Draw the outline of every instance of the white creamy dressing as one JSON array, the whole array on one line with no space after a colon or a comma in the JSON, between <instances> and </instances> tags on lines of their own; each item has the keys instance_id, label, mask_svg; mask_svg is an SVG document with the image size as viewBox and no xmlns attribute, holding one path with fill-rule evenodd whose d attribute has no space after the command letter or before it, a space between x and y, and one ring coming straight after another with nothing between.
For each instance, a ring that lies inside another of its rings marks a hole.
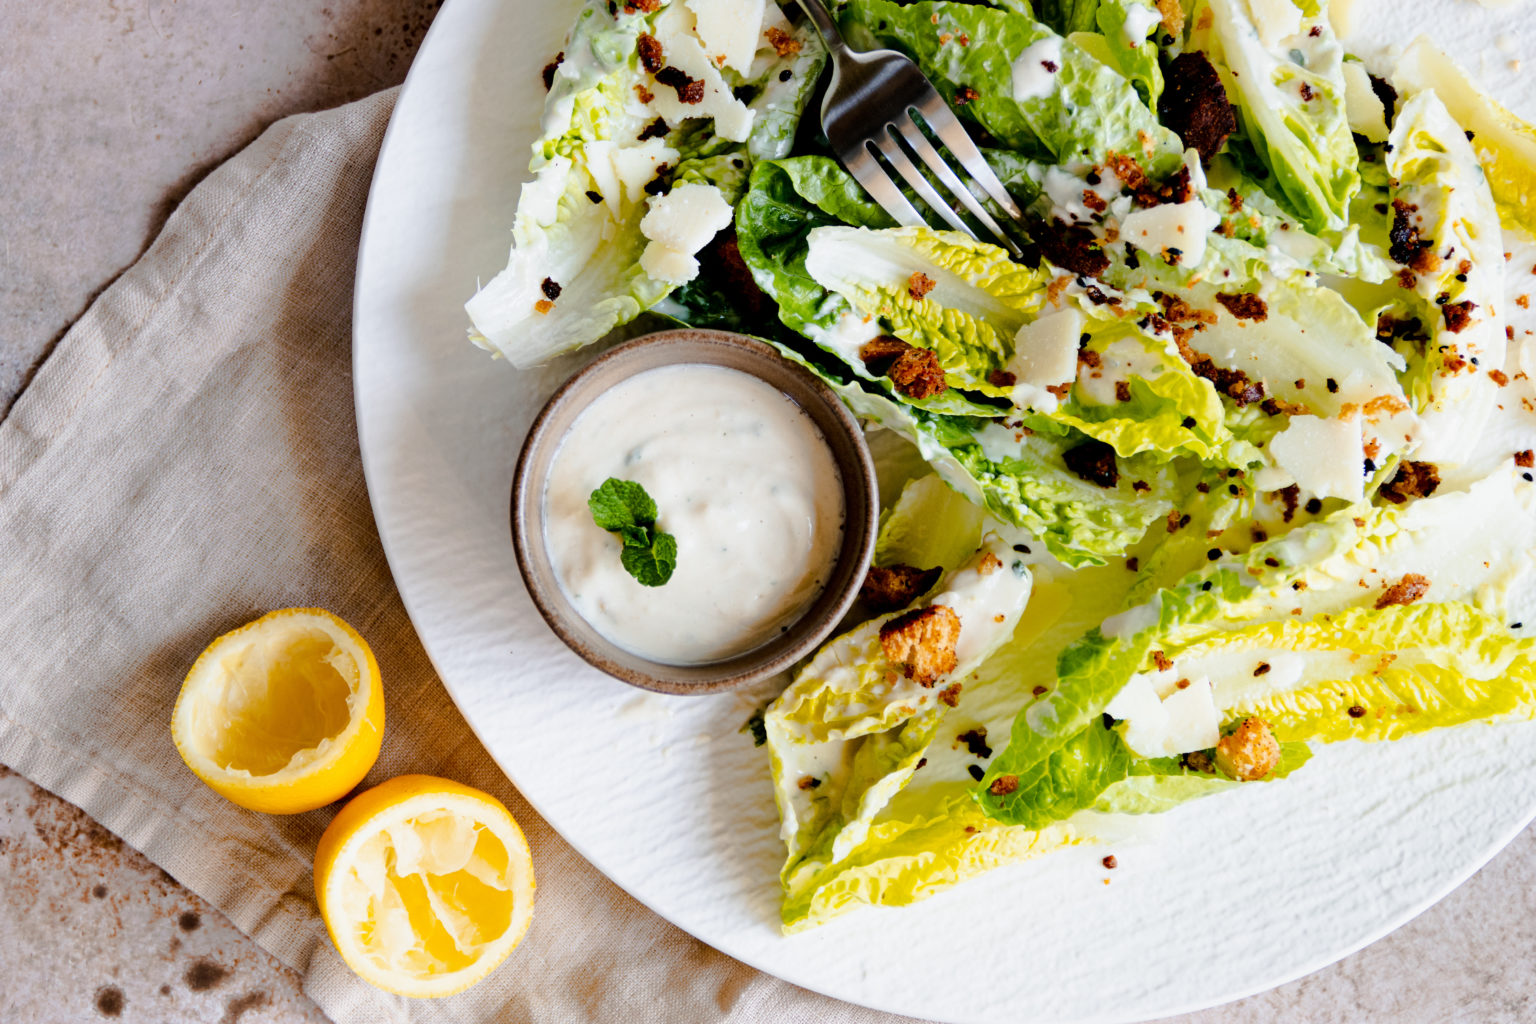
<instances>
[{"instance_id":1,"label":"white creamy dressing","mask_svg":"<svg viewBox=\"0 0 1536 1024\"><path fill-rule=\"evenodd\" d=\"M1158 352L1152 351L1137 337L1125 337L1114 341L1101 352L1098 368L1090 368L1085 363L1079 371L1076 384L1080 398L1090 404L1111 405L1118 403L1117 386L1123 383L1128 384L1132 376L1151 381L1162 375L1164 368Z\"/></svg>"},{"instance_id":2,"label":"white creamy dressing","mask_svg":"<svg viewBox=\"0 0 1536 1024\"><path fill-rule=\"evenodd\" d=\"M608 640L636 654L669 664L707 664L757 647L788 627L821 593L841 545L845 511L841 478L824 436L801 408L766 382L735 369L687 363L643 372L604 392L576 419L554 456L544 497L545 541L560 587L577 611ZM658 529L675 536L678 562L670 581L659 587L643 587L621 566L621 540L595 524L587 504L590 494L610 477L639 483L658 505Z\"/></svg>"},{"instance_id":3,"label":"white creamy dressing","mask_svg":"<svg viewBox=\"0 0 1536 1024\"><path fill-rule=\"evenodd\" d=\"M838 356L858 372L864 367L860 353L863 346L883 334L880 323L874 317L847 310L842 313L830 328L824 328L814 323L806 324L806 333L817 345ZM867 369L863 374L869 376Z\"/></svg>"},{"instance_id":4,"label":"white creamy dressing","mask_svg":"<svg viewBox=\"0 0 1536 1024\"><path fill-rule=\"evenodd\" d=\"M1162 13L1156 7L1131 5L1126 8L1123 34L1125 45L1132 48L1138 47L1145 43L1154 26L1162 21Z\"/></svg>"},{"instance_id":5,"label":"white creamy dressing","mask_svg":"<svg viewBox=\"0 0 1536 1024\"><path fill-rule=\"evenodd\" d=\"M1056 75L1060 69L1062 61L1062 40L1060 36L1050 34L1025 48L1011 64L1012 99L1020 103L1053 95L1056 87Z\"/></svg>"},{"instance_id":6,"label":"white creamy dressing","mask_svg":"<svg viewBox=\"0 0 1536 1024\"><path fill-rule=\"evenodd\" d=\"M928 605L949 607L960 620L961 627L956 646L957 666L974 666L1010 636L1028 600L1032 579L1027 567L1001 538L989 535L978 559L957 570L947 580L945 590L930 599Z\"/></svg>"}]
</instances>

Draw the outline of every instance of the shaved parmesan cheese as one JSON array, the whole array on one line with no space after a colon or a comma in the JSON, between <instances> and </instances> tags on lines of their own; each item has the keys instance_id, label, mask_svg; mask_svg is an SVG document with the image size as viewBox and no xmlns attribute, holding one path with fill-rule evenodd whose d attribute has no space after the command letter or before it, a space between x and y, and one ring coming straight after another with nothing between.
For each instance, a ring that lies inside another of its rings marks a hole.
<instances>
[{"instance_id":1,"label":"shaved parmesan cheese","mask_svg":"<svg viewBox=\"0 0 1536 1024\"><path fill-rule=\"evenodd\" d=\"M683 103L674 88L656 82L650 106L673 124L686 119L713 117L716 135L730 141L742 142L747 140L756 114L733 95L732 90L722 77L718 66L707 53L694 30L694 16L685 4L677 3L666 7L655 22L656 38L661 43L667 64L680 70L691 78L704 82L704 95L698 103ZM760 15L755 27L761 24Z\"/></svg>"},{"instance_id":2,"label":"shaved parmesan cheese","mask_svg":"<svg viewBox=\"0 0 1536 1024\"><path fill-rule=\"evenodd\" d=\"M650 278L675 284L684 284L696 277L700 268L697 260L693 255L653 242L647 245L640 258L640 266Z\"/></svg>"},{"instance_id":3,"label":"shaved parmesan cheese","mask_svg":"<svg viewBox=\"0 0 1536 1024\"><path fill-rule=\"evenodd\" d=\"M1041 388L1068 383L1076 378L1078 349L1084 321L1082 313L1073 307L1067 307L1047 314L1020 328L1014 339L1015 352L1006 367L1020 382Z\"/></svg>"},{"instance_id":4,"label":"shaved parmesan cheese","mask_svg":"<svg viewBox=\"0 0 1536 1024\"><path fill-rule=\"evenodd\" d=\"M1347 61L1342 65L1345 88L1346 115L1351 130L1372 142L1385 142L1388 137L1385 107L1373 89L1365 66L1357 61Z\"/></svg>"},{"instance_id":5,"label":"shaved parmesan cheese","mask_svg":"<svg viewBox=\"0 0 1536 1024\"><path fill-rule=\"evenodd\" d=\"M1253 473L1250 479L1255 490L1262 492L1276 491L1296 483L1291 474L1277 466L1264 466Z\"/></svg>"},{"instance_id":6,"label":"shaved parmesan cheese","mask_svg":"<svg viewBox=\"0 0 1536 1024\"><path fill-rule=\"evenodd\" d=\"M1191 679L1185 688L1174 687L1166 698L1160 699L1148 675L1134 676L1105 709L1109 715L1126 723L1123 739L1132 751L1141 757L1166 757L1214 747L1220 739L1220 717L1209 680L1203 676Z\"/></svg>"},{"instance_id":7,"label":"shaved parmesan cheese","mask_svg":"<svg viewBox=\"0 0 1536 1024\"><path fill-rule=\"evenodd\" d=\"M599 194L615 218L621 217L621 209L626 193L614 165L612 157L617 145L610 140L593 140L586 143L584 149L587 170L592 180L593 189Z\"/></svg>"},{"instance_id":8,"label":"shaved parmesan cheese","mask_svg":"<svg viewBox=\"0 0 1536 1024\"><path fill-rule=\"evenodd\" d=\"M1207 237L1220 224L1220 216L1196 199L1180 204L1165 204L1131 213L1122 220L1120 235L1122 239L1140 249L1163 257L1173 264L1189 267L1197 266L1205 255Z\"/></svg>"},{"instance_id":9,"label":"shaved parmesan cheese","mask_svg":"<svg viewBox=\"0 0 1536 1024\"><path fill-rule=\"evenodd\" d=\"M697 275L699 267L693 256L732 220L732 208L715 186L691 183L676 186L669 194L651 199L648 211L640 222L640 232L650 241L641 257L641 266L651 278L682 284Z\"/></svg>"},{"instance_id":10,"label":"shaved parmesan cheese","mask_svg":"<svg viewBox=\"0 0 1536 1024\"><path fill-rule=\"evenodd\" d=\"M707 55L721 63L745 74L751 65L763 27L765 0L685 0L695 17L695 31Z\"/></svg>"},{"instance_id":11,"label":"shaved parmesan cheese","mask_svg":"<svg viewBox=\"0 0 1536 1024\"><path fill-rule=\"evenodd\" d=\"M637 145L612 148L608 154L613 173L622 186L624 197L630 202L640 201L645 185L654 180L662 165L669 165L678 159L678 151L670 147L661 139L650 139ZM589 153L594 143L586 143Z\"/></svg>"},{"instance_id":12,"label":"shaved parmesan cheese","mask_svg":"<svg viewBox=\"0 0 1536 1024\"><path fill-rule=\"evenodd\" d=\"M1249 0L1249 8L1254 25L1258 32L1262 45L1267 49L1273 50L1282 39L1298 33L1301 27L1302 11L1289 0Z\"/></svg>"},{"instance_id":13,"label":"shaved parmesan cheese","mask_svg":"<svg viewBox=\"0 0 1536 1024\"><path fill-rule=\"evenodd\" d=\"M1363 501L1364 458L1360 417L1356 414L1343 419L1326 419L1309 415L1292 415L1289 425L1269 443L1269 451L1281 469L1290 474L1302 489L1319 497L1336 497L1355 502Z\"/></svg>"},{"instance_id":14,"label":"shaved parmesan cheese","mask_svg":"<svg viewBox=\"0 0 1536 1024\"><path fill-rule=\"evenodd\" d=\"M1051 34L1028 46L1011 64L1012 98L1019 103L1048 96L1054 92L1056 87L1056 75L1062 65L1061 47L1062 41L1061 37Z\"/></svg>"},{"instance_id":15,"label":"shaved parmesan cheese","mask_svg":"<svg viewBox=\"0 0 1536 1024\"><path fill-rule=\"evenodd\" d=\"M732 208L716 186L704 184L690 183L676 186L668 194L651 199L648 211L641 221L640 228L643 235L670 248L689 253L696 253L732 220Z\"/></svg>"},{"instance_id":16,"label":"shaved parmesan cheese","mask_svg":"<svg viewBox=\"0 0 1536 1024\"><path fill-rule=\"evenodd\" d=\"M1332 0L1328 5L1327 12L1328 19L1336 37L1343 40L1352 35L1355 26L1354 9L1354 0Z\"/></svg>"}]
</instances>

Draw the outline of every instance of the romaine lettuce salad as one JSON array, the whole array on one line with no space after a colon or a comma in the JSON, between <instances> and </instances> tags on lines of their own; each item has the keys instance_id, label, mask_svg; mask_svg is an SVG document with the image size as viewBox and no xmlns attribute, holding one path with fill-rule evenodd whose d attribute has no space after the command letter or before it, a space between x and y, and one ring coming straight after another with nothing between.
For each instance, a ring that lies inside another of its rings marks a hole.
<instances>
[{"instance_id":1,"label":"romaine lettuce salad","mask_svg":"<svg viewBox=\"0 0 1536 1024\"><path fill-rule=\"evenodd\" d=\"M1392 739L1431 728L1532 716L1536 702L1536 391L1530 294L1536 291L1536 134L1422 38L1390 65L1356 59L1336 39L1324 0L997 0L987 3L852 1L832 5L850 41L907 52L964 119L1030 220L1025 259L955 231L895 226L831 156L807 112L825 58L817 36L764 0L593 0L580 13L560 59L548 68L545 125L516 214L511 262L468 303L473 340L522 367L583 347L643 313L760 336L829 384L879 437L885 516L859 615L806 663L760 721L789 855L781 874L785 930L808 928L854 906L908 904L988 869L1105 835L1118 820L1304 769L1313 742Z\"/></svg>"}]
</instances>

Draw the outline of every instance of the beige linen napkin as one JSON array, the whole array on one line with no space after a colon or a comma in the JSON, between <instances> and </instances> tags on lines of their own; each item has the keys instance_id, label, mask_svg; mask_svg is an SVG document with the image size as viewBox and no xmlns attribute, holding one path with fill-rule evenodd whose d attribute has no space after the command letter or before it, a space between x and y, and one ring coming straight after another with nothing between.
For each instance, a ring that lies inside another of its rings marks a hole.
<instances>
[{"instance_id":1,"label":"beige linen napkin","mask_svg":"<svg viewBox=\"0 0 1536 1024\"><path fill-rule=\"evenodd\" d=\"M354 260L370 175L395 95L391 91L331 112L284 119L194 189L141 260L108 289L63 339L0 427L0 762L76 804L210 902L305 979L305 991L338 1022L895 1021L797 988L740 965L656 917L587 864L523 801L472 735L433 673L395 591L373 524L359 460L353 415L349 334ZM387 694L388 723L382 754L365 786L407 772L437 773L485 789L505 801L529 835L539 883L535 921L523 944L490 979L460 996L438 1001L408 1001L373 989L350 974L329 942L313 901L310 855L335 808L284 818L243 811L212 793L182 765L170 739L169 718L182 676L208 640L268 610L286 606L325 606L358 627L378 655Z\"/></svg>"}]
</instances>

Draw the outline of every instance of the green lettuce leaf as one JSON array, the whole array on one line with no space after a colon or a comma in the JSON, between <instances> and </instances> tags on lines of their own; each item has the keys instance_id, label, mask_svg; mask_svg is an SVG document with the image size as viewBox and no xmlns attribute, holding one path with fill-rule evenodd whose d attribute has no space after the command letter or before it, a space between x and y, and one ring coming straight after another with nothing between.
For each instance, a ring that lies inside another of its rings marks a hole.
<instances>
[{"instance_id":1,"label":"green lettuce leaf","mask_svg":"<svg viewBox=\"0 0 1536 1024\"><path fill-rule=\"evenodd\" d=\"M966 678L958 704L933 723L913 719L894 730L855 741L872 747L861 763L861 780L834 798L819 797L842 811L826 813L829 825L803 847L810 852L787 865L783 914L786 932L818 925L842 912L863 905L902 905L920 900L996 866L1025 859L1083 839L1085 832L1059 823L1037 830L988 819L972 797L973 771L992 754L985 746L987 735L1002 736L1019 708L1055 682L1051 668L1060 649L1120 604L1131 577L1120 565L1069 573L1050 563L1036 563L1035 585L1011 638ZM855 815L873 806L874 800L884 801L864 824ZM843 794L857 790L876 797L852 799ZM827 790L817 785L805 803ZM891 774L878 779L872 774L883 768Z\"/></svg>"},{"instance_id":2,"label":"green lettuce leaf","mask_svg":"<svg viewBox=\"0 0 1536 1024\"><path fill-rule=\"evenodd\" d=\"M1068 400L1048 417L1032 416L1027 421L1036 431L1069 428L1110 444L1122 458L1150 451L1167 456L1185 455L1226 464L1246 465L1250 453L1234 446L1235 438L1226 425L1224 405L1210 382L1194 374L1189 365L1166 345L1149 337L1125 321L1108 321L1092 326L1086 348L1099 357L1098 369L1081 374ZM1122 391L1116 385L1123 380L1126 386Z\"/></svg>"},{"instance_id":3,"label":"green lettuce leaf","mask_svg":"<svg viewBox=\"0 0 1536 1024\"><path fill-rule=\"evenodd\" d=\"M811 879L863 843L873 818L906 783L950 707L956 706L968 675L1010 638L1026 607L1031 584L1030 572L1003 541L991 537L967 564L948 574L931 595L914 607L942 604L960 616L955 668L939 683L922 684L901 674L885 656L879 631L896 613L873 619L825 644L763 715L777 799L789 850L783 876L787 894L794 895Z\"/></svg>"},{"instance_id":4,"label":"green lettuce leaf","mask_svg":"<svg viewBox=\"0 0 1536 1024\"><path fill-rule=\"evenodd\" d=\"M650 199L645 187L666 168L672 181L714 185L733 203L745 188L751 160L785 154L826 53L809 25L791 30L801 45L797 52L781 56L764 43L751 81L738 79L726 99L751 118L751 127L734 141L710 129L697 117L673 117L664 137L639 138L659 116L657 105L640 102L635 90L650 81L635 52L640 33L664 33L663 19L676 31L693 16L679 3L648 12L614 14L601 0L588 0L571 30L545 104L543 134L533 145L532 181L523 187L513 225L513 244L506 268L485 283L465 305L472 324L470 340L524 368L588 345L664 300L673 285L648 277L638 261L648 242L639 229ZM560 286L552 305L544 288L547 280ZM774 9L767 20L783 21Z\"/></svg>"},{"instance_id":5,"label":"green lettuce leaf","mask_svg":"<svg viewBox=\"0 0 1536 1024\"><path fill-rule=\"evenodd\" d=\"M903 6L883 0L852 0L844 9L845 24L911 56L949 103L1008 148L1026 154L1048 154L1058 162L1102 163L1112 152L1132 156L1157 178L1177 170L1183 149L1176 136L1162 126L1129 79L1024 12L956 2L921 2ZM1030 47L1044 42L1060 60L1048 88L1041 95L1029 95L1021 102L1014 98L1014 62ZM956 102L961 88L972 90L975 97Z\"/></svg>"},{"instance_id":6,"label":"green lettuce leaf","mask_svg":"<svg viewBox=\"0 0 1536 1024\"><path fill-rule=\"evenodd\" d=\"M824 226L812 230L807 238L806 270L820 286L842 297L860 316L880 318L898 338L936 353L952 386L986 393L1000 390L987 381L988 374L1003 367L1013 353L1015 333L1043 307L1049 273L1013 262L1006 250L956 232L917 227L882 229ZM915 274L924 274L934 285L922 298L915 298L909 283Z\"/></svg>"},{"instance_id":7,"label":"green lettuce leaf","mask_svg":"<svg viewBox=\"0 0 1536 1024\"><path fill-rule=\"evenodd\" d=\"M911 438L948 483L982 503L998 519L1024 529L1041 541L1054 556L1070 566L1097 564L1122 555L1144 535L1149 525L1167 515L1179 493L1176 474L1150 453L1119 461L1120 474L1115 486L1107 488L1083 480L1066 465L1066 452L1081 441L1031 434L991 421L985 423L924 415L866 395L844 396L856 409Z\"/></svg>"},{"instance_id":8,"label":"green lettuce leaf","mask_svg":"<svg viewBox=\"0 0 1536 1024\"><path fill-rule=\"evenodd\" d=\"M1126 777L1106 788L1089 809L1100 813L1131 814L1161 813L1188 801L1246 784L1221 774L1217 769L1202 772L1188 766L1179 758L1134 759ZM1282 742L1280 761L1260 782L1269 782L1284 778L1296 771L1310 759L1311 749L1303 742Z\"/></svg>"},{"instance_id":9,"label":"green lettuce leaf","mask_svg":"<svg viewBox=\"0 0 1536 1024\"><path fill-rule=\"evenodd\" d=\"M1060 34L1066 36L1102 63L1114 68L1133 84L1149 109L1155 110L1163 87L1163 80L1158 58L1158 37L1164 32L1161 15L1153 0L1104 0L1090 4L1078 4L1073 6L1092 8L1092 24L1076 23L1065 29L1051 25Z\"/></svg>"},{"instance_id":10,"label":"green lettuce leaf","mask_svg":"<svg viewBox=\"0 0 1536 1024\"><path fill-rule=\"evenodd\" d=\"M982 509L949 486L937 475L930 474L908 481L895 503L882 515L875 551L875 562L882 565L903 564L924 568L939 566L950 570L970 557L980 544L985 518Z\"/></svg>"},{"instance_id":11,"label":"green lettuce leaf","mask_svg":"<svg viewBox=\"0 0 1536 1024\"><path fill-rule=\"evenodd\" d=\"M1536 605L1536 487L1515 484L1508 473L1486 479L1469 490L1374 509L1348 508L1198 569L1086 634L1057 657L1057 688L1014 719L1007 748L993 760L977 794L990 814L1008 823L1030 820L1015 793L991 793L990 786L999 775L1026 776L1090 724L1138 672L1169 681L1201 672L1213 681L1219 710L1260 713L1284 739L1331 738L1326 729L1286 726L1303 712L1349 698L1349 688L1329 689L1326 683L1356 678L1331 666L1355 663L1367 696L1380 697L1368 679L1384 675L1398 654L1418 673L1405 716L1411 724L1432 705L1431 689L1447 693L1458 676L1464 697L1458 709L1443 712L1442 723L1510 714L1510 701L1484 696L1477 681L1486 671L1448 656L1498 632L1494 627ZM1454 628L1458 639L1441 647L1417 640L1418 655L1388 646L1341 656L1374 632L1400 645L1429 621ZM1429 612L1375 606L1390 586L1411 576L1428 582L1428 602L1464 610ZM1292 707L1246 703L1238 694L1283 693L1320 678L1327 680ZM1292 648L1310 643L1326 653L1327 665L1309 665ZM1223 654L1186 659L1181 652L1220 648L1223 643L1235 645ZM1500 654L1481 663L1494 664L1523 640L1512 639L1506 628ZM1246 635L1272 640L1258 652L1241 638ZM1157 669L1153 650L1172 663Z\"/></svg>"},{"instance_id":12,"label":"green lettuce leaf","mask_svg":"<svg viewBox=\"0 0 1536 1024\"><path fill-rule=\"evenodd\" d=\"M1241 0L1207 0L1195 23L1198 27L1209 10L1209 30L1195 32L1190 44L1207 51L1238 107L1244 133L1271 172L1272 194L1289 206L1310 230L1344 229L1351 199L1359 187L1358 156L1345 112L1343 54L1323 7L1279 2L1264 6L1262 15Z\"/></svg>"},{"instance_id":13,"label":"green lettuce leaf","mask_svg":"<svg viewBox=\"0 0 1536 1024\"><path fill-rule=\"evenodd\" d=\"M1359 606L1305 621L1295 619L1261 622L1167 649L1179 672L1210 674L1219 706L1233 715L1262 717L1284 741L1380 740L1472 721L1536 716L1536 640L1512 636L1503 618L1459 601L1384 607ZM1256 665L1270 666L1255 677Z\"/></svg>"},{"instance_id":14,"label":"green lettuce leaf","mask_svg":"<svg viewBox=\"0 0 1536 1024\"><path fill-rule=\"evenodd\" d=\"M761 163L753 168L748 190L737 208L735 222L739 251L759 288L777 303L779 319L791 330L804 335L815 329L828 332L851 307L845 299L828 291L806 271L807 238L818 227L852 225L887 228L895 223L835 160L821 156L804 156Z\"/></svg>"},{"instance_id":15,"label":"green lettuce leaf","mask_svg":"<svg viewBox=\"0 0 1536 1024\"><path fill-rule=\"evenodd\" d=\"M1430 332L1430 342L1415 355L1424 365L1414 379L1423 435L1416 457L1439 463L1460 463L1470 456L1495 406L1498 387L1478 366L1503 366L1507 346L1504 315L1505 267L1503 240L1494 199L1470 142L1433 90L1412 95L1400 109L1390 136L1387 166L1395 186L1392 199L1404 207L1397 216L1418 233L1423 254L1409 240L1393 247L1395 257L1414 265L1416 312ZM1452 326L1452 311L1464 314Z\"/></svg>"},{"instance_id":16,"label":"green lettuce leaf","mask_svg":"<svg viewBox=\"0 0 1536 1024\"><path fill-rule=\"evenodd\" d=\"M1393 82L1404 93L1434 91L1453 118L1471 134L1471 141L1502 215L1529 232L1536 232L1536 128L1518 118L1477 86L1466 73L1425 37L1421 36L1410 45L1394 69Z\"/></svg>"}]
</instances>

